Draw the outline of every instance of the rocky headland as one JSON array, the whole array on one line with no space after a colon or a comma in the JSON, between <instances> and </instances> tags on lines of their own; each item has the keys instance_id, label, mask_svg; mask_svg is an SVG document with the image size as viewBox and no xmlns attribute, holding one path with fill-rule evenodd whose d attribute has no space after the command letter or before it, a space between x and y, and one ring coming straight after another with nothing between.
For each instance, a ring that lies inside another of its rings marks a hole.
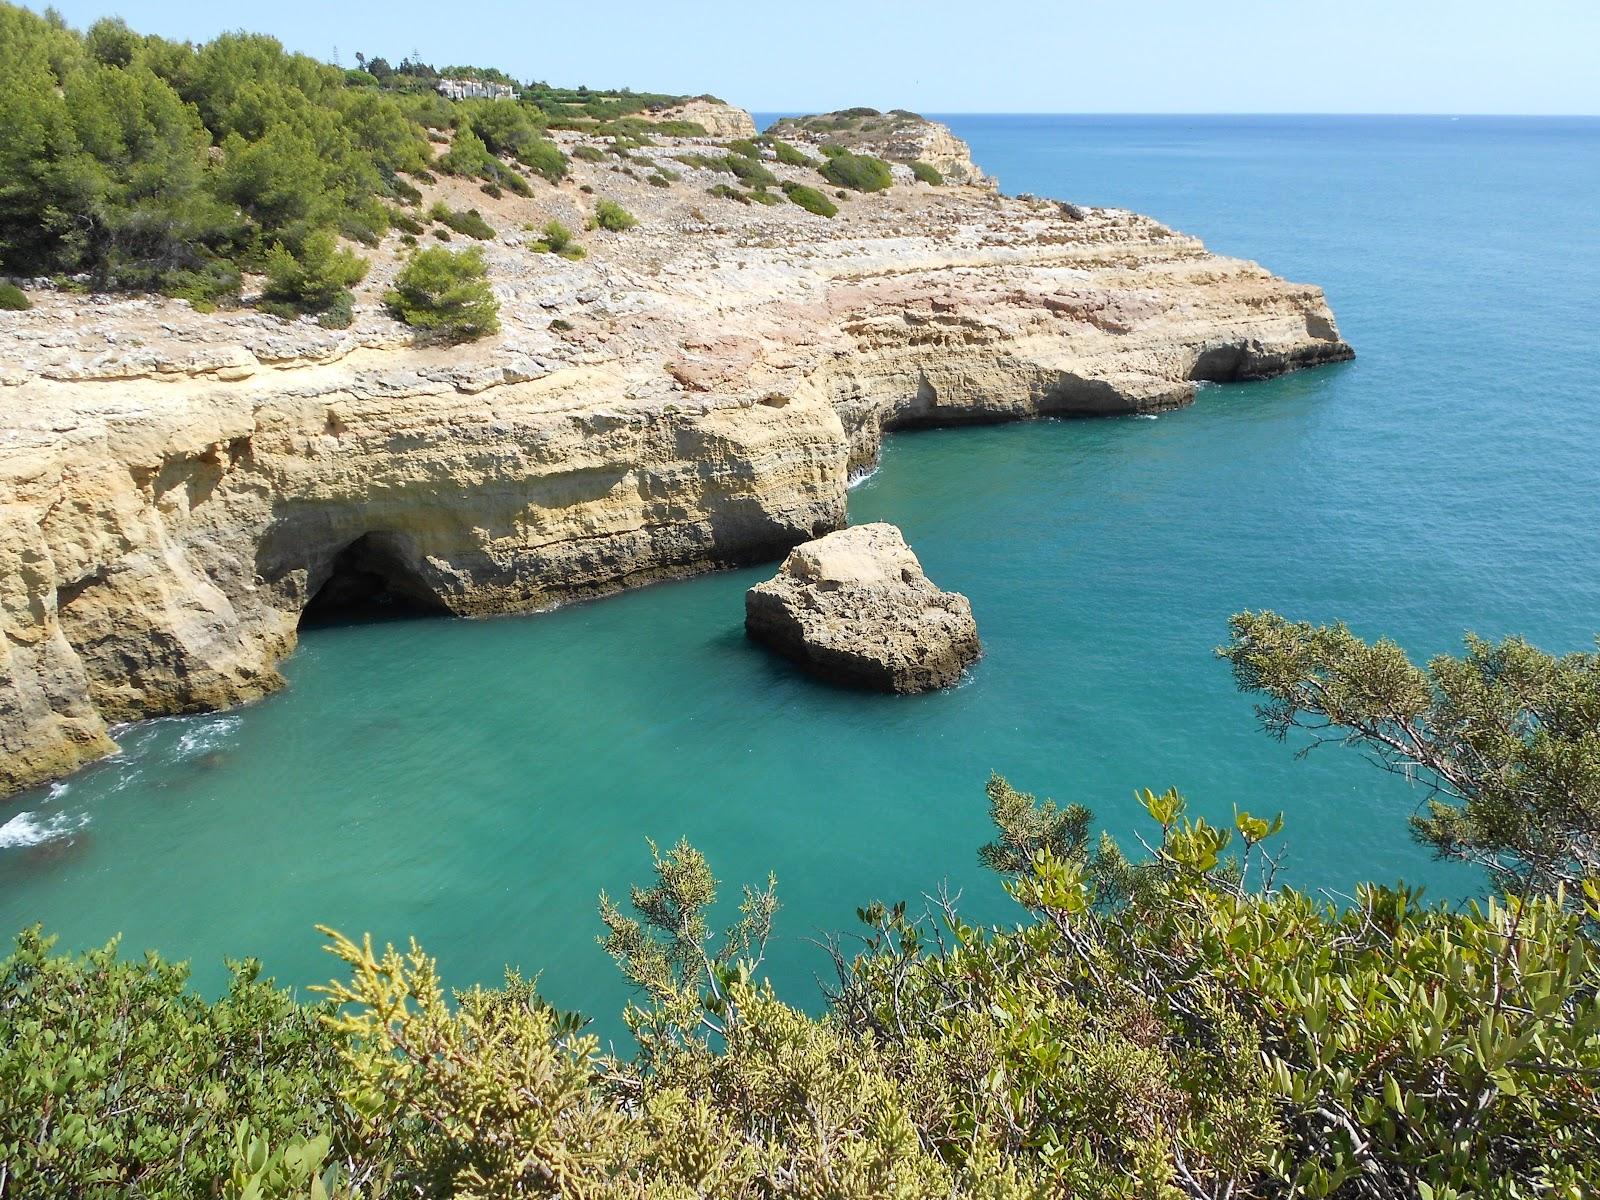
<instances>
[{"instance_id":1,"label":"rocky headland","mask_svg":"<svg viewBox=\"0 0 1600 1200\"><path fill-rule=\"evenodd\" d=\"M1251 379L1350 357L1318 287L1290 283L1132 212L1001 197L980 177L931 187L898 164L892 189L842 197L832 220L793 204L745 204L707 194L728 177L696 161L725 152L713 138L662 139L646 149L577 157L563 183L491 200L469 181L441 176L424 199L479 210L497 234L484 245L503 332L471 346L419 346L380 304L404 252L393 235L375 250L350 329L335 332L246 310L201 314L182 301L33 292L33 310L0 315L0 793L54 777L112 750L116 722L236 705L272 691L304 610L318 597L378 588L446 614L520 612L728 564L768 560L844 524L847 482L875 461L884 432L921 425L1158 411L1190 403L1197 382ZM580 229L599 198L616 199L640 219L633 231L584 233L582 262L538 252L536 231L553 218ZM816 183L816 171L767 160L782 181Z\"/></svg>"},{"instance_id":2,"label":"rocky headland","mask_svg":"<svg viewBox=\"0 0 1600 1200\"><path fill-rule=\"evenodd\" d=\"M809 671L829 681L886 692L915 693L949 687L959 682L964 669L981 656L981 642L968 598L939 589L926 577L920 562L895 525L874 522L834 532L791 550L775 577L748 590L746 597L746 634L798 662Z\"/></svg>"}]
</instances>

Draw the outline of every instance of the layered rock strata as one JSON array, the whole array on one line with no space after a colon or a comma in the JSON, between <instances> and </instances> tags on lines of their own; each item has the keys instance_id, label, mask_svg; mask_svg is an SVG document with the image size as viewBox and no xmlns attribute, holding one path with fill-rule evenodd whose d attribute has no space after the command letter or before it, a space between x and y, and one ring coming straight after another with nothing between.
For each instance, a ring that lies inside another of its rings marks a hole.
<instances>
[{"instance_id":1,"label":"layered rock strata","mask_svg":"<svg viewBox=\"0 0 1600 1200\"><path fill-rule=\"evenodd\" d=\"M378 303L404 252L393 237L377 250L350 329L335 333L246 311L201 315L180 301L34 294L35 307L0 324L0 792L50 778L109 751L115 722L234 705L273 690L302 613L316 599L381 590L443 612L468 615L522 611L725 564L766 560L843 523L848 477L875 461L884 431L918 425L1160 410L1189 403L1198 380L1250 379L1350 356L1318 288L1286 282L1134 214L1000 198L975 187L904 187L843 200L832 222L794 206L743 206L706 195L724 176L680 160L670 188L649 184L632 169L577 160L566 184L492 202L468 182L443 178L424 199L479 209L500 234L484 245L505 331L472 347L416 347ZM599 197L617 199L641 219L629 234L587 233L582 263L534 252L535 230L553 217L579 229ZM665 140L647 151L661 167L707 144ZM815 172L769 164L784 179L815 181Z\"/></svg>"},{"instance_id":2,"label":"layered rock strata","mask_svg":"<svg viewBox=\"0 0 1600 1200\"><path fill-rule=\"evenodd\" d=\"M746 634L796 661L809 671L829 681L881 691L913 694L953 686L982 652L978 632L967 597L939 589L926 576L919 561L895 525L876 523L844 529L805 543L791 551L774 578L749 589L746 596Z\"/></svg>"}]
</instances>

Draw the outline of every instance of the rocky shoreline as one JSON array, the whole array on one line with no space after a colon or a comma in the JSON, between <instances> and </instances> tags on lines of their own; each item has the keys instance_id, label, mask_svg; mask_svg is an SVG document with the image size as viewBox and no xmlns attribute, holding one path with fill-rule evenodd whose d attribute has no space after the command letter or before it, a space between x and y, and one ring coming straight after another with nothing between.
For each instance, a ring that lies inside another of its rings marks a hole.
<instances>
[{"instance_id":1,"label":"rocky shoreline","mask_svg":"<svg viewBox=\"0 0 1600 1200\"><path fill-rule=\"evenodd\" d=\"M1351 357L1318 288L1289 283L1133 213L1000 197L983 185L934 187L901 177L890 191L841 200L833 221L794 206L741 205L706 194L719 177L680 160L673 186L650 185L633 166L576 159L565 183L491 202L461 180L441 179L428 198L480 209L499 234L485 244L505 332L468 348L415 347L376 302L399 261L396 247L379 248L351 330L335 333L252 313L198 314L181 301L46 296L0 326L0 794L63 774L114 749L107 727L116 722L237 705L276 689L303 610L361 552L362 568L399 592L460 616L523 611L711 568L778 558L796 544L844 525L847 480L876 459L884 432L913 426L1163 410L1190 403L1197 381L1251 379ZM641 218L631 233L586 233L584 262L534 252L534 229L553 217L579 226L598 195L617 199ZM703 139L664 139L646 152L657 165L707 151Z\"/></svg>"}]
</instances>

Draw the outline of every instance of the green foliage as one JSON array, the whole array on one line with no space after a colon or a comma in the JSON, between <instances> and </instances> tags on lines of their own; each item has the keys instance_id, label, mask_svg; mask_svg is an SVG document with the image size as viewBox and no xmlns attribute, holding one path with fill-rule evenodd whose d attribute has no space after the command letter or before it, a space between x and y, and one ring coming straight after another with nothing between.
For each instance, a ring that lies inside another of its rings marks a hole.
<instances>
[{"instance_id":1,"label":"green foliage","mask_svg":"<svg viewBox=\"0 0 1600 1200\"><path fill-rule=\"evenodd\" d=\"M605 154L601 149L595 146L586 144L575 147L572 151L572 156L587 162L598 162L603 161Z\"/></svg>"},{"instance_id":2,"label":"green foliage","mask_svg":"<svg viewBox=\"0 0 1600 1200\"><path fill-rule=\"evenodd\" d=\"M798 167L817 167L817 161L786 141L774 138L771 143L777 159L781 164Z\"/></svg>"},{"instance_id":3,"label":"green foliage","mask_svg":"<svg viewBox=\"0 0 1600 1200\"><path fill-rule=\"evenodd\" d=\"M98 22L82 35L13 5L0 4L0 261L5 269L33 274L87 274L93 287L157 290L210 303L235 294L241 269L258 269L275 243L297 253L310 233L328 228L371 244L386 228L378 196L394 193L395 171L424 171L431 155L423 130L395 97L369 87L349 87L343 71L285 51L275 39L230 33L199 47L139 36L115 19Z\"/></svg>"},{"instance_id":4,"label":"green foliage","mask_svg":"<svg viewBox=\"0 0 1600 1200\"><path fill-rule=\"evenodd\" d=\"M394 289L385 295L385 302L399 320L442 340L457 341L472 340L498 331L498 305L488 285L486 267L481 249L475 247L457 253L441 247L415 251L397 277Z\"/></svg>"},{"instance_id":5,"label":"green foliage","mask_svg":"<svg viewBox=\"0 0 1600 1200\"><path fill-rule=\"evenodd\" d=\"M707 194L715 198L730 200L747 205L751 202L749 195L737 187L727 184L717 184L707 189Z\"/></svg>"},{"instance_id":6,"label":"green foliage","mask_svg":"<svg viewBox=\"0 0 1600 1200\"><path fill-rule=\"evenodd\" d=\"M888 164L873 156L844 152L829 156L819 169L825 180L838 186L861 192L875 192L891 187L892 177Z\"/></svg>"},{"instance_id":7,"label":"green foliage","mask_svg":"<svg viewBox=\"0 0 1600 1200\"><path fill-rule=\"evenodd\" d=\"M428 211L429 219L442 224L454 231L484 241L491 240L496 236L496 232L475 208L464 211L453 210L441 202L435 202Z\"/></svg>"},{"instance_id":8,"label":"green foliage","mask_svg":"<svg viewBox=\"0 0 1600 1200\"><path fill-rule=\"evenodd\" d=\"M555 254L572 261L578 261L586 257L586 252L582 246L576 244L573 231L558 220L552 219L543 227L541 239L535 243L534 248L542 252Z\"/></svg>"},{"instance_id":9,"label":"green foliage","mask_svg":"<svg viewBox=\"0 0 1600 1200\"><path fill-rule=\"evenodd\" d=\"M387 213L388 221L391 228L397 229L402 233L417 236L424 232L425 226L419 221L408 213L398 208L390 208Z\"/></svg>"},{"instance_id":10,"label":"green foliage","mask_svg":"<svg viewBox=\"0 0 1600 1200\"><path fill-rule=\"evenodd\" d=\"M21 288L9 282L0 282L0 311L28 311L32 306L31 302Z\"/></svg>"},{"instance_id":11,"label":"green foliage","mask_svg":"<svg viewBox=\"0 0 1600 1200\"><path fill-rule=\"evenodd\" d=\"M916 160L909 164L914 177L919 181L936 187L943 186L945 179L941 172L931 164L922 160Z\"/></svg>"},{"instance_id":12,"label":"green foliage","mask_svg":"<svg viewBox=\"0 0 1600 1200\"><path fill-rule=\"evenodd\" d=\"M711 156L700 154L685 154L676 156L678 161L688 166L731 174L752 188L777 186L779 182L776 176L758 161L738 154L729 154L721 156Z\"/></svg>"},{"instance_id":13,"label":"green foliage","mask_svg":"<svg viewBox=\"0 0 1600 1200\"><path fill-rule=\"evenodd\" d=\"M1231 662L1240 689L1265 698L1256 710L1266 730L1282 740L1292 731L1310 731L1314 745L1331 739L1358 746L1390 770L1423 782L1430 791L1426 809L1413 819L1413 833L1439 855L1480 865L1508 892L1552 894L1563 887L1574 902L1582 882L1600 877L1600 655L1582 652L1555 658L1514 637L1496 644L1468 634L1465 657L1440 656L1419 669L1393 641L1364 642L1343 625L1311 626L1267 612L1239 614L1231 620L1232 640L1218 652Z\"/></svg>"},{"instance_id":14,"label":"green foliage","mask_svg":"<svg viewBox=\"0 0 1600 1200\"><path fill-rule=\"evenodd\" d=\"M519 158L528 147L540 140L545 122L536 111L509 99L479 99L459 102L456 106L458 127L471 130L493 156Z\"/></svg>"},{"instance_id":15,"label":"green foliage","mask_svg":"<svg viewBox=\"0 0 1600 1200\"><path fill-rule=\"evenodd\" d=\"M266 259L266 282L259 307L264 311L287 317L303 313L325 313L337 309L332 318L337 327L347 327L350 322L350 288L365 278L369 263L348 250L339 249L331 232L319 231L306 238L298 256L280 244L274 246Z\"/></svg>"},{"instance_id":16,"label":"green foliage","mask_svg":"<svg viewBox=\"0 0 1600 1200\"><path fill-rule=\"evenodd\" d=\"M793 203L816 215L831 218L837 215L838 209L836 205L817 189L797 183L787 182L783 185L783 191Z\"/></svg>"},{"instance_id":17,"label":"green foliage","mask_svg":"<svg viewBox=\"0 0 1600 1200\"><path fill-rule=\"evenodd\" d=\"M564 179L568 171L568 159L553 141L538 139L524 147L517 155L518 161L538 175L553 183L557 183Z\"/></svg>"},{"instance_id":18,"label":"green foliage","mask_svg":"<svg viewBox=\"0 0 1600 1200\"><path fill-rule=\"evenodd\" d=\"M624 232L637 226L638 222L636 218L619 204L608 199L601 199L596 204L592 219L594 226L600 229L613 232Z\"/></svg>"},{"instance_id":19,"label":"green foliage","mask_svg":"<svg viewBox=\"0 0 1600 1200\"><path fill-rule=\"evenodd\" d=\"M362 1142L380 1142L406 1130L397 1147L405 1173L446 1195L470 1197L582 1194L604 1175L628 1135L628 1120L594 1085L599 1043L539 999L532 984L509 972L504 990L474 989L454 994L455 1006L448 1004L433 962L413 943L405 956L390 947L379 958L368 937L359 945L326 928L331 951L351 969L350 983L332 982L324 991L344 1011L328 1023L344 1044L344 1061L350 1082L344 1091Z\"/></svg>"},{"instance_id":20,"label":"green foliage","mask_svg":"<svg viewBox=\"0 0 1600 1200\"><path fill-rule=\"evenodd\" d=\"M228 1174L240 1129L278 1145L333 1130L343 1118L338 1091L345 1073L334 1040L323 1029L326 1008L304 1008L260 976L255 961L232 964L232 981L223 997L210 1003L186 988L186 968L150 957L133 963L118 960L115 944L81 957L51 956L52 941L35 928L19 934L12 954L0 962L0 1151L6 1196L204 1196Z\"/></svg>"},{"instance_id":21,"label":"green foliage","mask_svg":"<svg viewBox=\"0 0 1600 1200\"><path fill-rule=\"evenodd\" d=\"M438 166L448 173L471 178L493 178L498 172L499 164L477 133L471 127L462 127L456 133L447 152L438 159Z\"/></svg>"},{"instance_id":22,"label":"green foliage","mask_svg":"<svg viewBox=\"0 0 1600 1200\"><path fill-rule=\"evenodd\" d=\"M759 161L762 157L761 148L756 142L748 139L736 139L726 143L728 151L733 154Z\"/></svg>"}]
</instances>

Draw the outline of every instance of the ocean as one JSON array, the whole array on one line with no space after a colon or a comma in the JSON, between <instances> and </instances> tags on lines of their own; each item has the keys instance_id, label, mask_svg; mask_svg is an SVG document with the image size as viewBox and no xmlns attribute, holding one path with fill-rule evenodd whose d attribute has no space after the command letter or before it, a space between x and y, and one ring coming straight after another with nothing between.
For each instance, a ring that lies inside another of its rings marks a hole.
<instances>
[{"instance_id":1,"label":"ocean","mask_svg":"<svg viewBox=\"0 0 1600 1200\"><path fill-rule=\"evenodd\" d=\"M1419 881L1444 900L1472 895L1480 879L1428 857L1406 834L1419 792L1338 746L1305 755L1266 737L1214 651L1231 612L1259 607L1393 637L1417 657L1458 650L1462 633L1523 634L1555 652L1591 648L1600 625L1600 228L1600 119L944 116L1007 190L1136 209L1293 279L1323 284L1357 361L1264 383L1203 388L1193 408L1157 418L1054 422L894 435L877 472L851 493L851 519L897 522L937 583L970 596L988 652L960 689L916 698L857 695L813 682L744 641L742 592L772 568L711 575L535 616L482 621L417 620L311 629L285 668L288 690L239 712L152 722L123 732L124 754L0 807L0 931L41 922L72 948L106 942L192 960L197 987L220 986L224 956L257 955L279 980L300 987L329 977L315 922L398 941L416 935L455 985L496 980L507 963L536 974L552 1002L591 1013L609 1036L628 992L597 943L596 895L649 877L649 846L687 838L707 854L729 898L775 871L782 903L767 969L789 999L814 1007L830 962L812 939L851 928L858 904L923 897L947 883L971 919L1010 921L1016 911L975 857L988 832L983 783L996 770L1020 788L1091 805L1101 826L1128 842L1141 827L1133 790L1178 786L1206 816L1284 812L1287 881L1339 898L1365 879Z\"/></svg>"}]
</instances>

